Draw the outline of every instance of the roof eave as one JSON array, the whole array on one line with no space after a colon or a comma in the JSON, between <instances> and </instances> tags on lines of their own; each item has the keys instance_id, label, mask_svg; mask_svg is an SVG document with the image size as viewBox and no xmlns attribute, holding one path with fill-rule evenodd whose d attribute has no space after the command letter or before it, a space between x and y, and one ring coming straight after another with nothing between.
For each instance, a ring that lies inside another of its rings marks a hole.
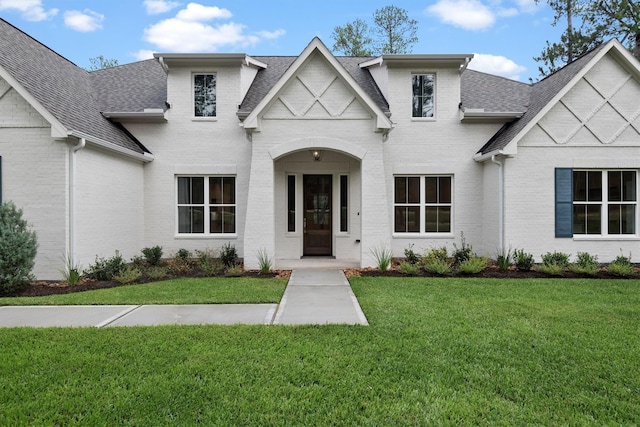
<instances>
[{"instance_id":1,"label":"roof eave","mask_svg":"<svg viewBox=\"0 0 640 427\"><path fill-rule=\"evenodd\" d=\"M515 121L522 117L526 113L521 111L492 112L473 110L465 110L461 112L461 122L468 123L475 123L479 122L488 123L507 123Z\"/></svg>"},{"instance_id":2,"label":"roof eave","mask_svg":"<svg viewBox=\"0 0 640 427\"><path fill-rule=\"evenodd\" d=\"M137 112L103 112L102 115L106 118L114 122L130 122L153 123L163 123L167 121L164 110L160 110Z\"/></svg>"},{"instance_id":3,"label":"roof eave","mask_svg":"<svg viewBox=\"0 0 640 427\"><path fill-rule=\"evenodd\" d=\"M152 153L146 152L139 153L94 136L73 129L72 131L68 132L68 136L79 138L84 138L88 143L118 154L147 163L153 161L154 157Z\"/></svg>"}]
</instances>

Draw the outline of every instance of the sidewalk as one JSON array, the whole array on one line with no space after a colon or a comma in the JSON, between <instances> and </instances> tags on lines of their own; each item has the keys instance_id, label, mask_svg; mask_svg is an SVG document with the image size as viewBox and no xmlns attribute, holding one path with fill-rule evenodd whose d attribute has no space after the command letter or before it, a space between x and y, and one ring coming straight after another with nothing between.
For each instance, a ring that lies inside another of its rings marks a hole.
<instances>
[{"instance_id":1,"label":"sidewalk","mask_svg":"<svg viewBox=\"0 0 640 427\"><path fill-rule=\"evenodd\" d=\"M92 327L135 326L217 324L228 325L234 324L291 325L314 324L354 324L367 325L368 323L346 278L341 270L293 270L280 304L218 304L196 305L141 305L77 306L0 306L0 327Z\"/></svg>"}]
</instances>

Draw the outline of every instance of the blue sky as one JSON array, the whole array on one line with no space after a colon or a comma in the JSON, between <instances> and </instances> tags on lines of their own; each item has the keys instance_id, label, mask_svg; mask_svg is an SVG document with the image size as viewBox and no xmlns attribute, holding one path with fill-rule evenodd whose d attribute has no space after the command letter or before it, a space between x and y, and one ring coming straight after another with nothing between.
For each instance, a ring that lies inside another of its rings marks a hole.
<instances>
[{"instance_id":1,"label":"blue sky","mask_svg":"<svg viewBox=\"0 0 640 427\"><path fill-rule=\"evenodd\" d=\"M298 55L316 35L331 49L333 45L332 32L334 27L359 19L371 22L375 10L392 4L408 11L410 17L418 21L418 43L413 48L413 53L431 53L476 54L469 67L523 81L538 77L538 65L532 58L540 53L547 40L557 41L562 28L552 27L553 13L544 0L538 4L533 0L232 0L195 0L191 1L169 0L0 0L1 17L81 67L89 67L89 59L102 55L123 64L151 57L152 52L240 52L252 55Z\"/></svg>"}]
</instances>

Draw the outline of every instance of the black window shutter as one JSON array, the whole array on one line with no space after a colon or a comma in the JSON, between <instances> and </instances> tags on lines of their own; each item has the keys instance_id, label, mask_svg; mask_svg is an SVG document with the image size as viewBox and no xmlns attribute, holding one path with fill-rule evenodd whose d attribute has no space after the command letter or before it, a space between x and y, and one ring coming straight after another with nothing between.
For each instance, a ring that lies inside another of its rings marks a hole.
<instances>
[{"instance_id":1,"label":"black window shutter","mask_svg":"<svg viewBox=\"0 0 640 427\"><path fill-rule=\"evenodd\" d=\"M573 196L572 192L573 186L572 180L573 174L573 168L555 168L555 236L559 238L573 237Z\"/></svg>"}]
</instances>

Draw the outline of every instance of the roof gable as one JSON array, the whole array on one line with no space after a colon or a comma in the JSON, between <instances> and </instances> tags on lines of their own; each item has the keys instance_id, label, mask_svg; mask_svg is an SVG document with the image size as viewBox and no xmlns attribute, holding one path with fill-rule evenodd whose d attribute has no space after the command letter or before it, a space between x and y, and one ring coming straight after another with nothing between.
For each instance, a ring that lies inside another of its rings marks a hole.
<instances>
[{"instance_id":1,"label":"roof gable","mask_svg":"<svg viewBox=\"0 0 640 427\"><path fill-rule=\"evenodd\" d=\"M255 129L259 127L259 120L275 105L282 112L288 110L293 116L310 113L314 115L326 115L333 116L347 112L352 107L350 113L355 111L358 107L353 105L354 99L364 109L357 113L361 116L363 111L368 111L371 117L375 117L377 131L387 131L393 127L388 116L338 59L334 57L322 42L316 36L299 56L291 61L286 69L245 117L241 112L247 111L247 98L243 103L239 115L241 119L244 117L243 125L245 129ZM300 89L300 85L305 86L308 93L314 97L305 107L286 105L286 94L294 85ZM311 62L315 65L325 67L325 75L334 75L331 79L323 84L309 76L306 80L298 77L305 74L305 69ZM339 97L343 97L343 105L326 105L330 97L334 103ZM338 96L329 96L324 103L322 97L332 90L342 93ZM256 92L252 87L246 97L250 99ZM352 94L352 99L345 95L345 89ZM265 73L270 67L259 72ZM256 88L265 90L265 86ZM276 76L273 72L271 77Z\"/></svg>"},{"instance_id":2,"label":"roof gable","mask_svg":"<svg viewBox=\"0 0 640 427\"><path fill-rule=\"evenodd\" d=\"M138 142L119 127L102 116L94 94L90 74L0 18L0 76L6 81L52 125L52 137L66 137L72 135L103 144L139 154L145 153L144 149Z\"/></svg>"},{"instance_id":3,"label":"roof gable","mask_svg":"<svg viewBox=\"0 0 640 427\"><path fill-rule=\"evenodd\" d=\"M638 78L640 74L640 68L637 61L617 40L613 39L606 43L602 44L565 67L534 85L532 89L529 108L522 118L515 122L504 126L497 134L482 147L476 155L476 159L480 160L488 158L493 154L515 154L517 150L517 144L525 135L541 122L546 115L559 105L564 97L585 78L587 74L596 67L607 54L613 55L621 64L621 68ZM563 137L567 138L571 135L567 134ZM578 132L574 129L573 134Z\"/></svg>"}]
</instances>

